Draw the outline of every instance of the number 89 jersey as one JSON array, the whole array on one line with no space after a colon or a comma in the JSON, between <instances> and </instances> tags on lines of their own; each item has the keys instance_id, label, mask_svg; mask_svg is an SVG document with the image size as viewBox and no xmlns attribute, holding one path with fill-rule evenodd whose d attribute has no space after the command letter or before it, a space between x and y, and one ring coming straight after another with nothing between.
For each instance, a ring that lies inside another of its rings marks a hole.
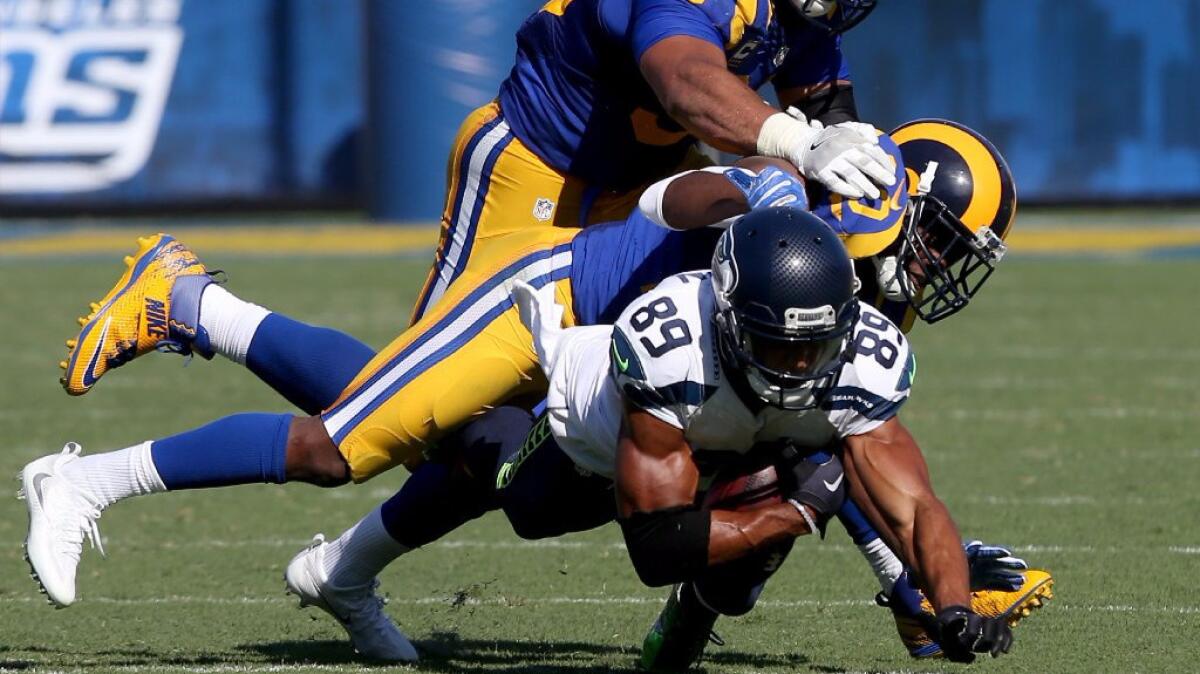
<instances>
[{"instance_id":1,"label":"number 89 jersey","mask_svg":"<svg viewBox=\"0 0 1200 674\"><path fill-rule=\"evenodd\" d=\"M860 318L853 331L854 355L841 371L836 382L817 410L789 411L768 406L750 391L740 373L724 371L712 318L717 310L709 271L676 274L630 304L614 325L610 353L612 378L627 403L683 430L694 451L747 452L757 443L788 439L803 447L819 447L848 436L869 432L895 415L909 394L916 365L908 343L898 328L874 308L861 302Z\"/></svg>"}]
</instances>

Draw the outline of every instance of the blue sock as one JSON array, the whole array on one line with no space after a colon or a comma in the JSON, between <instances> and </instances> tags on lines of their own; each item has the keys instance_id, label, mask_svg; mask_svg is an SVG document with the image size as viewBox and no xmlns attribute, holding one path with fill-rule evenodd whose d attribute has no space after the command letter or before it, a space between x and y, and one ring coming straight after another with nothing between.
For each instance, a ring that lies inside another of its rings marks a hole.
<instances>
[{"instance_id":1,"label":"blue sock","mask_svg":"<svg viewBox=\"0 0 1200 674\"><path fill-rule=\"evenodd\" d=\"M527 411L502 407L446 437L441 444L454 459L453 463L427 461L417 468L398 492L381 506L381 518L385 528L395 541L413 549L437 540L465 523L501 506L495 488L495 470L503 444L495 434L504 430L501 426L516 413L528 428L529 418Z\"/></svg>"},{"instance_id":2,"label":"blue sock","mask_svg":"<svg viewBox=\"0 0 1200 674\"><path fill-rule=\"evenodd\" d=\"M375 355L374 350L351 336L332 329L304 324L277 313L272 313L263 320L255 333L246 358L246 366L262 380L310 416L319 413L328 407Z\"/></svg>"},{"instance_id":3,"label":"blue sock","mask_svg":"<svg viewBox=\"0 0 1200 674\"><path fill-rule=\"evenodd\" d=\"M869 522L864 514L848 495L842 507L837 516L849 534L856 545L862 545L880 537L878 533Z\"/></svg>"},{"instance_id":4,"label":"blue sock","mask_svg":"<svg viewBox=\"0 0 1200 674\"><path fill-rule=\"evenodd\" d=\"M282 483L286 481L285 462L288 433L292 414L247 413L230 416L193 430L154 441L150 449L155 467L168 490L203 488L254 483Z\"/></svg>"}]
</instances>

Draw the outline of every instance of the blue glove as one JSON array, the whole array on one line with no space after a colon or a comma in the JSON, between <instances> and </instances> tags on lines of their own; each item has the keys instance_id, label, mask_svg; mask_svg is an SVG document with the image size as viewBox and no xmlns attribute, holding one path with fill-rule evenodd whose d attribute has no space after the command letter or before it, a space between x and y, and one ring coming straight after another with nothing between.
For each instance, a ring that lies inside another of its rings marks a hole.
<instances>
[{"instance_id":1,"label":"blue glove","mask_svg":"<svg viewBox=\"0 0 1200 674\"><path fill-rule=\"evenodd\" d=\"M1014 591L1020 589L1025 581L1024 571L1029 567L1023 559L1013 556L1011 551L1003 547L987 545L978 540L972 540L964 543L964 551L967 557L969 568L971 590L995 590Z\"/></svg>"},{"instance_id":2,"label":"blue glove","mask_svg":"<svg viewBox=\"0 0 1200 674\"><path fill-rule=\"evenodd\" d=\"M809 205L803 182L775 167L767 167L756 175L746 169L730 168L723 173L745 196L751 210L768 207L791 206L808 210Z\"/></svg>"}]
</instances>

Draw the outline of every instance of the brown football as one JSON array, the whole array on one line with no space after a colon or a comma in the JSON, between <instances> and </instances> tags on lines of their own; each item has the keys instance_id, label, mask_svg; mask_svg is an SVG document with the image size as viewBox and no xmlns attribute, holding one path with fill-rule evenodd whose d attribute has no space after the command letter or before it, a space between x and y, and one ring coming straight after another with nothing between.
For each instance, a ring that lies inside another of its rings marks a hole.
<instances>
[{"instance_id":1,"label":"brown football","mask_svg":"<svg viewBox=\"0 0 1200 674\"><path fill-rule=\"evenodd\" d=\"M715 510L751 510L783 502L784 498L779 488L778 477L774 466L769 465L754 472L721 472L714 480L706 494L703 503L704 507Z\"/></svg>"}]
</instances>

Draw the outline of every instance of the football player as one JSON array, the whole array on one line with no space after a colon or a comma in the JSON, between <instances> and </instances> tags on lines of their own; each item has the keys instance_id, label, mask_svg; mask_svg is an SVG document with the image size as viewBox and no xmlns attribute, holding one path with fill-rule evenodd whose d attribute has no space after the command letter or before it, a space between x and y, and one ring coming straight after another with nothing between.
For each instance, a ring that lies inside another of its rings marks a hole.
<instances>
[{"instance_id":1,"label":"football player","mask_svg":"<svg viewBox=\"0 0 1200 674\"><path fill-rule=\"evenodd\" d=\"M527 265L503 268L489 278L472 280L457 302L416 331L420 338L405 335L380 355L344 334L300 324L239 299L212 283L196 258L180 244L162 236L147 241L125 275L85 321L79 344L91 341L81 368L85 377L99 364L117 365L152 348L222 354L243 363L306 410L318 411L328 406L371 357L389 367L359 375L348 396L358 406L343 437L376 444L383 452L347 452L345 443L335 447L324 418L294 419L289 415L238 415L187 433L108 454L75 459L71 452L33 462L25 471L26 485L41 484L30 503L31 531L27 542L32 562L51 598L62 606L74 601L74 573L84 532L92 531L99 511L121 498L159 490L300 479L320 484L344 483L348 472L360 480L399 462L419 460L423 444L405 433L434 434L427 427L451 428L483 408L428 393L431 387L478 394L488 404L497 404L521 391L545 391L527 336L502 290L508 280L524 277L538 286L559 278L556 288L568 297L576 287L575 320L596 323L638 291L674 271L695 267L695 251L705 257L712 244L649 226L615 226L593 230L563 246L527 249ZM503 382L480 376L498 361L507 371ZM498 342L512 353L498 352L495 339L480 337L499 326L504 338ZM391 400L393 406L374 417L363 408ZM881 200L861 200L864 212L879 211ZM594 264L570 265L571 256L592 260ZM117 355L106 361L105 348Z\"/></svg>"},{"instance_id":2,"label":"football player","mask_svg":"<svg viewBox=\"0 0 1200 674\"><path fill-rule=\"evenodd\" d=\"M813 129L764 102L755 90L772 81L783 110L792 105L829 124L857 120L848 69L840 47L840 35L871 13L876 0L550 0L519 27L515 65L493 101L468 115L451 148L441 240L434 264L414 311L414 320L438 302L450 285L469 269L489 265L512 250L486 243L502 233L528 229L554 240L555 230L626 218L646 184L680 170L709 163L695 148L697 140L739 155L759 154L788 160L808 176L849 197L879 196L879 186L892 186L892 176L872 134L858 135L848 128Z\"/></svg>"},{"instance_id":3,"label":"football player","mask_svg":"<svg viewBox=\"0 0 1200 674\"><path fill-rule=\"evenodd\" d=\"M545 412L536 420L522 409L494 409L461 434L456 467L423 465L406 488L332 547L319 538L288 565L287 584L306 601L339 615L328 603L329 589L370 585L384 564L411 548L436 540L452 527L438 527L455 517L458 525L491 509L502 508L520 536L535 538L582 530L619 519L634 568L647 585L677 584L668 612L680 613L682 602L698 603L701 611L741 614L748 611L796 537L818 531L840 509L846 484L919 576L934 609L924 624L948 658L969 663L976 652L1006 653L1012 636L1004 617L983 617L970 610L966 559L947 511L932 492L919 449L895 416L910 391L915 363L902 332L879 312L855 298L856 280L844 248L822 221L798 208L778 207L752 211L722 235L710 270L672 276L627 306L614 325L560 329L563 310L549 293L518 282L513 289L550 384ZM752 451L780 463L787 500L751 511L695 508L702 467L728 463ZM676 638L642 661L650 668L684 669L699 655L699 649ZM427 490L429 472L440 472L452 490ZM836 456L817 451L835 447L848 463L847 481ZM382 546L369 528L382 527L393 540ZM443 515L424 519L410 516L415 510Z\"/></svg>"},{"instance_id":4,"label":"football player","mask_svg":"<svg viewBox=\"0 0 1200 674\"><path fill-rule=\"evenodd\" d=\"M521 473L533 484L543 485L542 491L518 490L531 504L524 511L549 515L550 520L512 514L511 495L506 509L519 536L538 539L603 524L613 517L610 499L571 504L572 495L586 490L591 477L577 483L555 473L554 453L532 451L546 438L545 424L527 440L521 425L532 418L518 410L496 410L453 440L452 456L469 455L471 446L489 447L493 455L465 462L425 464L411 477L399 494L329 544L321 539L293 562L288 583L307 603L320 605L336 617L346 613L330 607L333 587L365 587L397 555L435 540L467 521L501 505L490 493L486 478L481 487L470 478L489 475L497 445L522 446L521 454L552 458L548 469L536 460ZM750 180L751 171L710 168L656 184L642 197L642 211L660 225L682 229L712 224L744 212L747 202L803 205L806 196L796 191L794 179L768 165ZM838 514L881 581L881 598L893 607L902 638L912 655L924 657L942 654L923 624L931 613L899 561L851 501ZM1020 611L1036 605L1050 592L1050 576L1039 569L1023 573L1025 564L1001 548L974 543L968 546L975 578L973 603L989 615L1020 616ZM980 203L992 199L984 194L1004 195L993 210L974 208L968 226L959 221L920 222L920 229L936 229L943 240L954 240L972 251L938 258L941 264L954 261L955 269L983 269L988 274L998 255L992 242L1007 232L1011 222L1012 191L1006 168L997 162L993 171L981 179ZM930 119L897 130L911 142L951 131L972 142L945 146L937 155L945 165L940 182L928 177L923 193L913 198L941 203L937 196L930 197L930 186L938 186L937 193L961 208L976 201L962 189L970 186L972 174L950 148L973 152L987 151L986 142L965 128ZM717 613L711 611L697 619L674 626L659 624L655 647L671 654L673 641L695 646L695 625L707 621L700 638L706 638ZM939 264L923 269L933 258L916 258L898 242L885 251L888 257L899 257L914 278L932 278L943 273ZM619 235L614 251L636 246L636 228L629 224L620 228L591 230L591 236ZM577 259L582 268L597 270L600 278L615 266L600 247ZM833 209L827 201L818 201L817 212L840 214L829 221L842 227L855 211L835 200ZM343 620L360 652L372 652L371 640ZM883 307L911 321L907 303L885 300ZM967 284L972 290L957 297L958 311L981 285L976 278ZM949 218L944 206L921 205L921 213ZM487 432L479 427L507 426L518 429ZM923 289L910 284L914 298L924 297ZM865 260L865 269L875 275L877 265ZM639 284L624 280L626 294ZM964 268L960 255L973 261ZM863 245L858 235L849 240Z\"/></svg>"}]
</instances>

